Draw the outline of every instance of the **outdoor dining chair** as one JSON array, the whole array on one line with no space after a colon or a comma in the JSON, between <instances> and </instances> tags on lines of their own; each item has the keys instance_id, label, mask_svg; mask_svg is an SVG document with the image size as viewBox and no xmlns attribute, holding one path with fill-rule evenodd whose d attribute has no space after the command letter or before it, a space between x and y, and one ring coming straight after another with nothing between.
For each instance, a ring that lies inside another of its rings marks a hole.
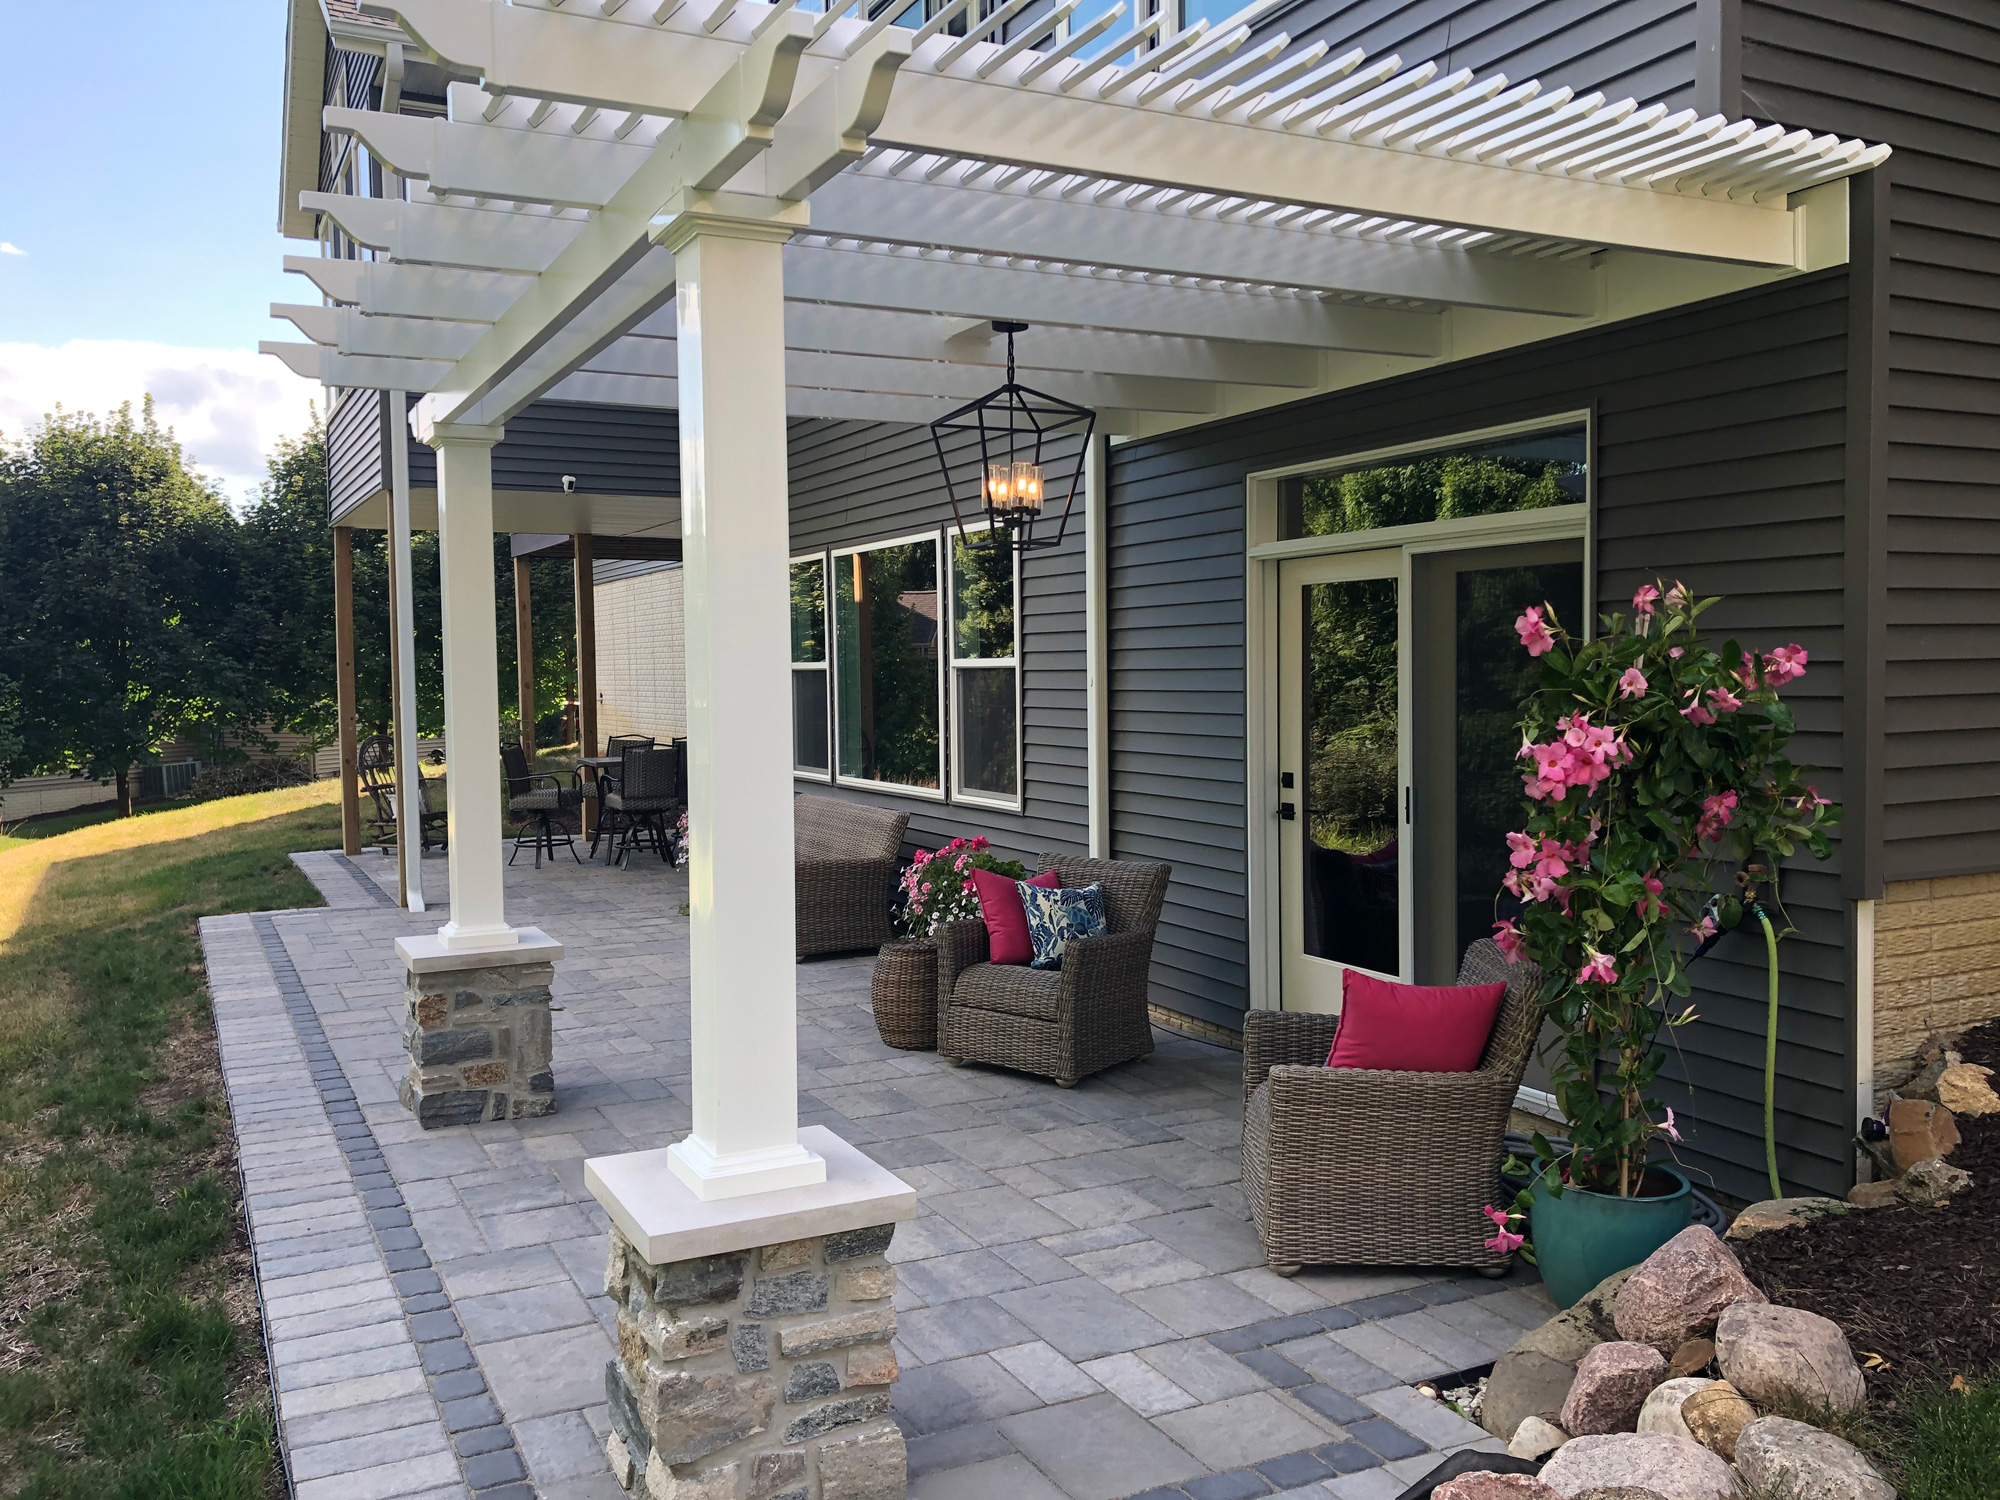
<instances>
[{"instance_id":1,"label":"outdoor dining chair","mask_svg":"<svg viewBox=\"0 0 2000 1500\"><path fill-rule=\"evenodd\" d=\"M682 783L679 752L673 748L631 746L623 750L620 771L608 777L609 785L603 796L598 838L615 832L613 863L624 864L633 847L654 848L665 863L674 864L673 842L668 819L682 807L678 791ZM592 841L592 854L596 854L596 838Z\"/></svg>"},{"instance_id":2,"label":"outdoor dining chair","mask_svg":"<svg viewBox=\"0 0 2000 1500\"><path fill-rule=\"evenodd\" d=\"M580 781L573 771L566 780L553 773L532 771L523 748L517 743L507 743L500 747L510 815L523 820L515 833L509 865L526 842L535 850L535 868L539 869L544 851L553 859L555 842L559 837L580 864L573 839L566 825L558 829L555 823L581 805Z\"/></svg>"}]
</instances>

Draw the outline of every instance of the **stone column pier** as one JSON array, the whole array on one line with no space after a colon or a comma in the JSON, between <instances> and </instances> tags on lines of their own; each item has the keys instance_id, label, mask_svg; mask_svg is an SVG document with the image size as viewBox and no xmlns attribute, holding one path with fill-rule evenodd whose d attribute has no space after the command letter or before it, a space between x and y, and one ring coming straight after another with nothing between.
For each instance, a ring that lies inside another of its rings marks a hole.
<instances>
[{"instance_id":1,"label":"stone column pier","mask_svg":"<svg viewBox=\"0 0 2000 1500\"><path fill-rule=\"evenodd\" d=\"M618 1353L605 1372L612 1427L605 1443L615 1475L628 1490L652 1500L904 1500L907 1459L902 1436L888 1415L889 1389L898 1371L893 1348L895 1270L885 1259L897 1223L916 1214L916 1192L830 1132L813 1126L800 1139L828 1163L825 1183L705 1203L666 1169L664 1150L587 1161L585 1182L613 1217L605 1290L618 1304Z\"/></svg>"},{"instance_id":2,"label":"stone column pier","mask_svg":"<svg viewBox=\"0 0 2000 1500\"><path fill-rule=\"evenodd\" d=\"M411 1064L398 1086L399 1099L426 1129L548 1114L555 1110L550 983L563 946L537 929L523 928L512 946L485 950L452 950L436 937L411 937L396 942L407 971L407 1003L404 1036Z\"/></svg>"}]
</instances>

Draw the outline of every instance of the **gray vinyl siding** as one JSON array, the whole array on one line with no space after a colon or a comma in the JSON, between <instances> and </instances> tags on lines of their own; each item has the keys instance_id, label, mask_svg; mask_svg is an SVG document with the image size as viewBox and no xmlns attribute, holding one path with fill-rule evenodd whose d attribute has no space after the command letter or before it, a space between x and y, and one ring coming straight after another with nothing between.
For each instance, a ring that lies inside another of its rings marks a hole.
<instances>
[{"instance_id":1,"label":"gray vinyl siding","mask_svg":"<svg viewBox=\"0 0 2000 1500\"><path fill-rule=\"evenodd\" d=\"M1336 55L1358 45L1373 55L1395 52L1408 65L1435 60L1446 71L1469 67L1482 76L1499 71L1515 82L1537 77L1550 86L1567 85L1582 93L1600 89L1612 101L1630 96L1644 103L1664 101L1677 110L1693 103L1696 80L1696 0L1416 0L1298 0L1259 19L1259 32L1286 31L1299 41L1327 41Z\"/></svg>"},{"instance_id":2,"label":"gray vinyl siding","mask_svg":"<svg viewBox=\"0 0 2000 1500\"><path fill-rule=\"evenodd\" d=\"M2000 505L2000 7L1975 0L1922 4L1875 0L1746 0L1742 11L1744 112L1756 118L1890 143L1888 220L1885 522L1878 568L1884 600L1881 735L1880 878L1897 881L2000 869Z\"/></svg>"},{"instance_id":3,"label":"gray vinyl siding","mask_svg":"<svg viewBox=\"0 0 2000 1500\"><path fill-rule=\"evenodd\" d=\"M584 493L670 497L679 495L677 414L674 410L541 400L506 423L506 437L493 451L493 483L495 490L561 492L563 475L573 475ZM386 394L354 391L343 400L329 425L330 505L335 518L385 489L389 483ZM436 488L435 452L412 435L407 437L411 487L417 491ZM376 456L371 463L360 456L372 443Z\"/></svg>"},{"instance_id":4,"label":"gray vinyl siding","mask_svg":"<svg viewBox=\"0 0 2000 1500\"><path fill-rule=\"evenodd\" d=\"M1232 1026L1247 1003L1246 816L1245 771L1244 476L1253 471L1578 409L1596 410L1596 572L1600 599L1617 600L1657 574L1728 599L1706 618L1712 629L1759 648L1796 640L1811 650L1810 674L1788 694L1802 725L1794 750L1829 796L1841 795L1847 275L1841 270L1777 287L1112 449L1108 516L1113 854L1172 860L1176 871L1152 976L1155 1002ZM1786 872L1784 893L1800 932L1784 943L1778 1102L1781 1170L1795 1187L1837 1192L1851 1181L1852 1047L1846 989L1851 962L1838 856L1823 866L1805 860ZM1761 1197L1762 946L1741 935L1730 939L1698 968L1700 1022L1679 1034L1662 1097L1697 1123L1682 1157L1733 1194Z\"/></svg>"},{"instance_id":5,"label":"gray vinyl siding","mask_svg":"<svg viewBox=\"0 0 2000 1500\"><path fill-rule=\"evenodd\" d=\"M908 843L931 849L957 836L986 835L1003 854L1028 860L1043 852L1084 852L1088 842L1085 765L1085 672L1082 498L1080 494L1063 546L1023 560L1020 588L1023 807L1018 813L799 780L800 792L848 797L911 811ZM798 555L949 527L953 513L941 485L933 443L927 427L797 418L788 425L792 552Z\"/></svg>"}]
</instances>

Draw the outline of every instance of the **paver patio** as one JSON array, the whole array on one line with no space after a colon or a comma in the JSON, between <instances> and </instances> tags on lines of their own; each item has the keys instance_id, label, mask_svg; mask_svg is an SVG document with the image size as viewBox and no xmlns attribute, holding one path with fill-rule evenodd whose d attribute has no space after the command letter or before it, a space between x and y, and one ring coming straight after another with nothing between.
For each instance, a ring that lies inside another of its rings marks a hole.
<instances>
[{"instance_id":1,"label":"paver patio","mask_svg":"<svg viewBox=\"0 0 2000 1500\"><path fill-rule=\"evenodd\" d=\"M800 1123L828 1125L920 1190L920 1216L897 1233L900 1374L892 1408L909 1441L912 1500L1226 1500L1263 1494L1389 1500L1450 1450L1502 1446L1409 1384L1489 1362L1553 1308L1532 1278L1500 1283L1438 1269L1307 1273L1288 1281L1266 1271L1238 1184L1239 1055L1161 1031L1155 1055L1062 1091L1046 1081L890 1049L877 1041L868 1005L869 958L816 961L799 967ZM394 908L390 861L316 853L296 858L328 899L328 908L202 923L230 1100L237 1122L288 1460L302 1500L462 1495L612 1500L602 1368L613 1355L614 1312L601 1290L608 1220L583 1187L585 1157L661 1147L689 1129L686 880L650 858L619 868L518 865L508 872L509 913L567 945L554 985L558 1113L544 1118L423 1132L398 1104L404 979L392 940L443 921Z\"/></svg>"}]
</instances>

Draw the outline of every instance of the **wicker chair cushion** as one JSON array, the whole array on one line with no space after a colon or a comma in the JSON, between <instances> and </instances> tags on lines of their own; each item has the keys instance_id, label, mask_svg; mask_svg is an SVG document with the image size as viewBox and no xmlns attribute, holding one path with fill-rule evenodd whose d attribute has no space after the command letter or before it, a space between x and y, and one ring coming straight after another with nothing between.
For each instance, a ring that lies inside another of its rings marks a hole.
<instances>
[{"instance_id":1,"label":"wicker chair cushion","mask_svg":"<svg viewBox=\"0 0 2000 1500\"><path fill-rule=\"evenodd\" d=\"M990 961L997 964L1028 965L1035 956L1022 900L1014 880L1005 875L974 868L969 872L988 933ZM1054 889L1060 882L1054 872L1044 872L1025 882L1030 885Z\"/></svg>"},{"instance_id":2,"label":"wicker chair cushion","mask_svg":"<svg viewBox=\"0 0 2000 1500\"><path fill-rule=\"evenodd\" d=\"M605 797L606 808L629 813L645 813L666 811L679 805L671 799L655 797L628 797L619 792L610 792Z\"/></svg>"},{"instance_id":3,"label":"wicker chair cushion","mask_svg":"<svg viewBox=\"0 0 2000 1500\"><path fill-rule=\"evenodd\" d=\"M1064 948L1071 940L1105 935L1107 929L1103 892L1100 886L1044 889L1026 881L1015 883L1022 902L1028 932L1033 949L1032 967L1039 969L1060 969Z\"/></svg>"},{"instance_id":4,"label":"wicker chair cushion","mask_svg":"<svg viewBox=\"0 0 2000 1500\"><path fill-rule=\"evenodd\" d=\"M1050 1022L1056 1021L1063 979L1059 971L987 963L972 965L959 976L950 1003Z\"/></svg>"},{"instance_id":5,"label":"wicker chair cushion","mask_svg":"<svg viewBox=\"0 0 2000 1500\"><path fill-rule=\"evenodd\" d=\"M544 789L529 792L512 797L508 803L510 812L516 814L563 811L565 802L558 789Z\"/></svg>"},{"instance_id":6,"label":"wicker chair cushion","mask_svg":"<svg viewBox=\"0 0 2000 1500\"><path fill-rule=\"evenodd\" d=\"M1508 986L1503 982L1457 986L1402 985L1350 969L1343 981L1342 1021L1327 1060L1328 1067L1439 1073L1469 1073L1478 1068Z\"/></svg>"}]
</instances>

